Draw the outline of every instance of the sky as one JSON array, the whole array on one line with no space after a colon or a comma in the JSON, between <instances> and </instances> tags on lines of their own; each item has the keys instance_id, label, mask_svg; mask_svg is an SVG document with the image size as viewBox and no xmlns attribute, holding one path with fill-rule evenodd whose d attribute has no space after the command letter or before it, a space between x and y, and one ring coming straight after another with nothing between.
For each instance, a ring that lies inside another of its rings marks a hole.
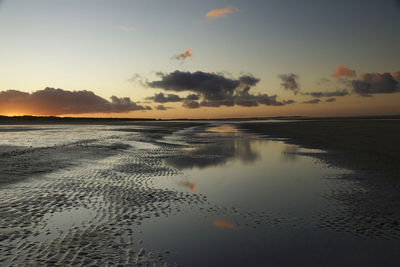
<instances>
[{"instance_id":1,"label":"sky","mask_svg":"<svg viewBox=\"0 0 400 267\"><path fill-rule=\"evenodd\" d=\"M227 1L159 0L0 0L0 115L39 115L161 118L211 118L289 116L343 116L400 114L400 0L339 0L335 1L295 0L233 0Z\"/></svg>"}]
</instances>

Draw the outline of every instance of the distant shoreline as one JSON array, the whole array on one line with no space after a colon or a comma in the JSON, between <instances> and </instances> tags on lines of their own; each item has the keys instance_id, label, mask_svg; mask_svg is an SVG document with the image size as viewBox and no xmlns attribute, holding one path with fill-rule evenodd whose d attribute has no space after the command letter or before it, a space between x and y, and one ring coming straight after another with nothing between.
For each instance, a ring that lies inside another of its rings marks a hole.
<instances>
[{"instance_id":1,"label":"distant shoreline","mask_svg":"<svg viewBox=\"0 0 400 267\"><path fill-rule=\"evenodd\" d=\"M346 120L350 120L381 119L400 120L400 115L371 115L367 116L336 117L316 117L294 116L261 117L237 118L211 118L189 119L182 118L172 119L139 118L108 118L86 117L68 117L46 116L0 116L0 125L29 124L120 124L137 122L150 121L157 122L164 121L168 122L169 121L251 121L274 120L298 120L302 121L315 120L319 121Z\"/></svg>"}]
</instances>

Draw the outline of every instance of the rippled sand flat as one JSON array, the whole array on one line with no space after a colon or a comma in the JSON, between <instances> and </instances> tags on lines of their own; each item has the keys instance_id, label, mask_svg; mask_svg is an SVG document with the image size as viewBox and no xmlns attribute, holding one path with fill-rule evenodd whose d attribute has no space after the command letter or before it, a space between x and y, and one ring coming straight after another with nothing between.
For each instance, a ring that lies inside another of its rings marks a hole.
<instances>
[{"instance_id":1,"label":"rippled sand flat","mask_svg":"<svg viewBox=\"0 0 400 267\"><path fill-rule=\"evenodd\" d=\"M359 196L368 194L369 188L354 179L345 179L354 172L325 164L318 156L327 152L319 150L305 149L276 138L271 139L239 130L234 124L215 123L186 126L174 126L173 130L168 130L168 124L161 126L60 126L2 127L0 142L1 163L0 186L0 265L43 266L100 266L171 265L178 264L183 266L316 265L360 264L364 265L391 264L398 260L400 230L397 219L398 214L353 214L352 202L361 201Z\"/></svg>"}]
</instances>

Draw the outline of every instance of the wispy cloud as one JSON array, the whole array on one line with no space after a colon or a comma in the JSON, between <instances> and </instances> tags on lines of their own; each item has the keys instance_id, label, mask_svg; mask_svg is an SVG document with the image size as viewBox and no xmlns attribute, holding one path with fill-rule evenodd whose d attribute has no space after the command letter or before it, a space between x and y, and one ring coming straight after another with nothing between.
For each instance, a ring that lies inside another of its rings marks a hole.
<instances>
[{"instance_id":1,"label":"wispy cloud","mask_svg":"<svg viewBox=\"0 0 400 267\"><path fill-rule=\"evenodd\" d=\"M119 26L119 29L125 32L136 32L136 28L133 27Z\"/></svg>"},{"instance_id":2,"label":"wispy cloud","mask_svg":"<svg viewBox=\"0 0 400 267\"><path fill-rule=\"evenodd\" d=\"M324 91L310 92L302 93L302 95L310 95L310 96L318 98L323 97L334 97L345 96L349 94L349 91L345 89L341 90L332 91L322 92Z\"/></svg>"},{"instance_id":3,"label":"wispy cloud","mask_svg":"<svg viewBox=\"0 0 400 267\"><path fill-rule=\"evenodd\" d=\"M157 110L164 111L169 109L173 109L173 108L162 105L158 105L154 108Z\"/></svg>"},{"instance_id":4,"label":"wispy cloud","mask_svg":"<svg viewBox=\"0 0 400 267\"><path fill-rule=\"evenodd\" d=\"M296 94L299 92L300 88L298 81L299 76L293 73L289 73L291 74L282 74L277 76L282 80L281 86L286 90L292 91L295 95Z\"/></svg>"},{"instance_id":5,"label":"wispy cloud","mask_svg":"<svg viewBox=\"0 0 400 267\"><path fill-rule=\"evenodd\" d=\"M239 10L237 7L233 6L226 6L226 7L219 9L215 9L210 11L205 14L205 16L204 20L212 20L224 17L231 13L235 13L239 11Z\"/></svg>"},{"instance_id":6,"label":"wispy cloud","mask_svg":"<svg viewBox=\"0 0 400 267\"><path fill-rule=\"evenodd\" d=\"M321 102L321 100L319 99L310 99L312 100L305 101L302 103L309 104L317 104Z\"/></svg>"}]
</instances>

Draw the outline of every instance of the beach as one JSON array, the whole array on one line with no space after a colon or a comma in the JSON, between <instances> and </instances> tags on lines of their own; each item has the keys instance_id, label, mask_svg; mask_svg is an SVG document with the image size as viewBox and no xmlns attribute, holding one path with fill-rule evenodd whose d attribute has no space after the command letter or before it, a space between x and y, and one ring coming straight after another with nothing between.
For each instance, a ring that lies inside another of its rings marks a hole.
<instances>
[{"instance_id":1,"label":"beach","mask_svg":"<svg viewBox=\"0 0 400 267\"><path fill-rule=\"evenodd\" d=\"M44 266L103 266L170 265L193 266L216 265L220 266L267 265L361 265L365 266L391 265L399 260L400 215L398 191L398 120L357 120L265 121L254 122L232 121L175 121L107 122L84 124L3 124L0 128L0 168L0 257L1 265Z\"/></svg>"}]
</instances>

